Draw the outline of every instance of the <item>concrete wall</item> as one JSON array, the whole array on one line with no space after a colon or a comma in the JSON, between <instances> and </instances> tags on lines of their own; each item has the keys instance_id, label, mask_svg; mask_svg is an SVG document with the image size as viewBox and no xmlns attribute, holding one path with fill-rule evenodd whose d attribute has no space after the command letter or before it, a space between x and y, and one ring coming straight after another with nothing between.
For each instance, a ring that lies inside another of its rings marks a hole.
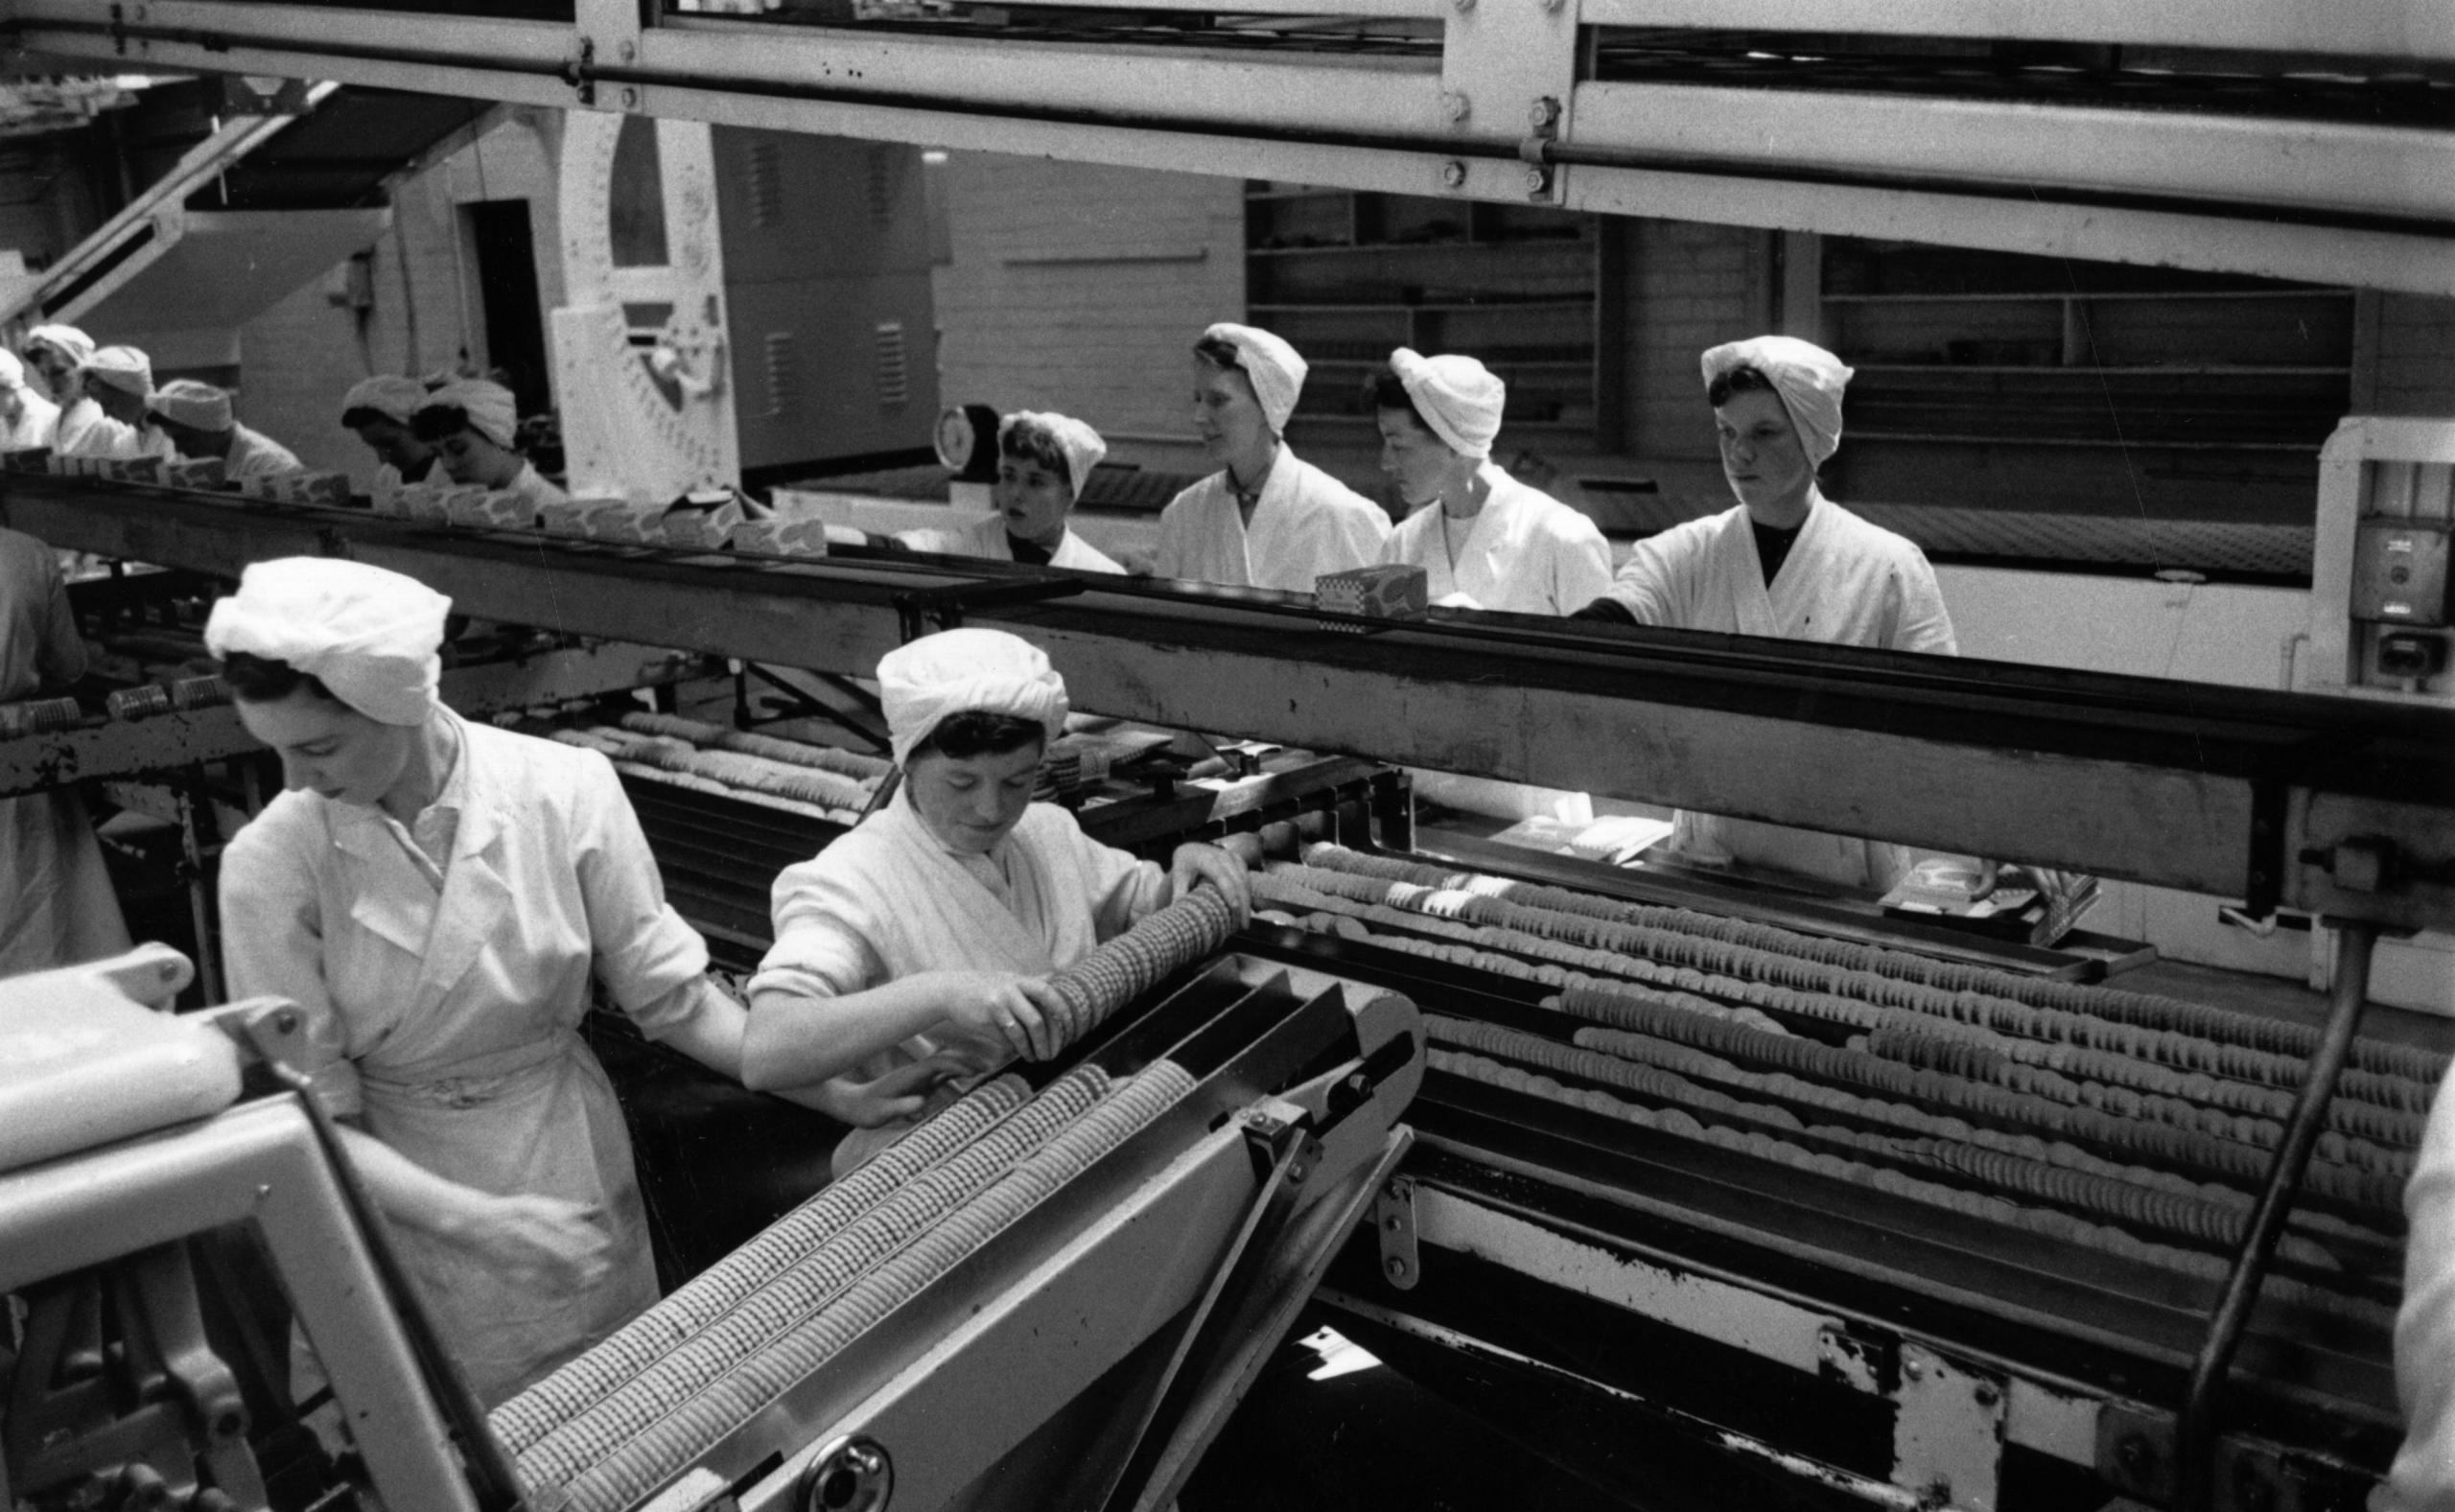
<instances>
[{"instance_id":1,"label":"concrete wall","mask_svg":"<svg viewBox=\"0 0 2455 1512\"><path fill-rule=\"evenodd\" d=\"M944 403L1058 410L1083 418L1101 431L1120 458L1184 470L1199 469L1191 434L1189 348L1204 324L1245 317L1242 180L958 151L935 170L944 174L948 260L938 269L933 289L940 330L939 375Z\"/></svg>"}]
</instances>

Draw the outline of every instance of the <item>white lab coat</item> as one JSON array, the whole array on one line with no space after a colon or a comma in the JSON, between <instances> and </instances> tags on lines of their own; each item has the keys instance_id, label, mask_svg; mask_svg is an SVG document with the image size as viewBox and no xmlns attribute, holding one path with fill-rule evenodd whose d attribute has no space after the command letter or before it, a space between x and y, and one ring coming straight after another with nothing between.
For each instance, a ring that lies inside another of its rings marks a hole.
<instances>
[{"instance_id":1,"label":"white lab coat","mask_svg":"<svg viewBox=\"0 0 2455 1512\"><path fill-rule=\"evenodd\" d=\"M0 425L0 452L53 447L61 414L59 407L30 387L24 387L18 393L19 409L15 418Z\"/></svg>"},{"instance_id":2,"label":"white lab coat","mask_svg":"<svg viewBox=\"0 0 2455 1512\"><path fill-rule=\"evenodd\" d=\"M2455 1512L2455 1068L2451 1068L2435 1098L2404 1202L2408 1221L2404 1287L2394 1336L2394 1362L2406 1436L2385 1481L2372 1494L2369 1512Z\"/></svg>"},{"instance_id":3,"label":"white lab coat","mask_svg":"<svg viewBox=\"0 0 2455 1512\"><path fill-rule=\"evenodd\" d=\"M1640 543L1621 568L1608 594L1645 624L1946 655L1957 654L1953 632L1931 568L1914 543L1851 514L1818 494L1774 582L1766 586L1745 506L1687 523ZM1900 846L1735 819L1683 812L1676 816L1673 848L1698 859L1730 858L1862 889L1886 889L1907 870L1909 854Z\"/></svg>"},{"instance_id":4,"label":"white lab coat","mask_svg":"<svg viewBox=\"0 0 2455 1512\"><path fill-rule=\"evenodd\" d=\"M490 1193L546 1195L601 1208L612 1241L613 1275L585 1294L508 1277L481 1266L464 1251L400 1225L392 1236L448 1342L484 1401L497 1404L615 1329L659 1294L629 1141L609 1080L575 1031L590 1005L592 974L652 1039L673 1032L703 1007L706 945L665 901L656 865L612 767L601 755L463 721L450 713L462 740L452 776L418 826L456 824L439 887L408 830L378 809L334 803L310 790L284 791L230 841L223 856L220 894L231 993L284 995L307 1010L312 1035L356 1063L368 1132L427 1170Z\"/></svg>"},{"instance_id":5,"label":"white lab coat","mask_svg":"<svg viewBox=\"0 0 2455 1512\"><path fill-rule=\"evenodd\" d=\"M1157 576L1309 593L1318 576L1372 564L1390 531L1388 516L1377 506L1280 444L1248 527L1226 472L1211 475L1179 494L1163 512L1156 570Z\"/></svg>"},{"instance_id":6,"label":"white lab coat","mask_svg":"<svg viewBox=\"0 0 2455 1512\"><path fill-rule=\"evenodd\" d=\"M130 460L154 455L169 461L175 456L175 449L166 433L149 427L141 428L108 417L91 396L81 396L64 408L58 423L54 447L56 454Z\"/></svg>"},{"instance_id":7,"label":"white lab coat","mask_svg":"<svg viewBox=\"0 0 2455 1512\"><path fill-rule=\"evenodd\" d=\"M0 977L101 959L128 949L130 939L78 789L71 786L0 801ZM86 651L76 627L55 552L33 536L0 528L0 702L14 702L76 681L85 670Z\"/></svg>"},{"instance_id":8,"label":"white lab coat","mask_svg":"<svg viewBox=\"0 0 2455 1512\"><path fill-rule=\"evenodd\" d=\"M1610 552L1602 534L1589 518L1485 461L1477 474L1488 486L1487 498L1460 539L1454 567L1438 503L1422 506L1398 525L1382 547L1382 562L1424 568L1430 597L1496 612L1564 616L1604 593L1611 584ZM1418 797L1470 811L1508 819L1543 817L1579 824L1590 823L1594 814L1588 795L1456 774L1417 771L1413 776Z\"/></svg>"},{"instance_id":9,"label":"white lab coat","mask_svg":"<svg viewBox=\"0 0 2455 1512\"><path fill-rule=\"evenodd\" d=\"M768 993L821 999L848 995L920 972L938 970L1005 971L1040 978L1071 964L1165 901L1169 885L1159 867L1087 838L1071 813L1053 804L1033 803L1009 836L988 856L960 855L938 842L913 807L907 786L890 803L811 859L783 871L772 888L775 942L749 984L754 1014ZM1002 1040L966 1034L948 1023L863 1062L853 1074L864 1081L944 1051L983 1071L1008 1058ZM893 1142L918 1119L853 1132L836 1150L835 1170L843 1175Z\"/></svg>"},{"instance_id":10,"label":"white lab coat","mask_svg":"<svg viewBox=\"0 0 2455 1512\"><path fill-rule=\"evenodd\" d=\"M1612 581L1609 547L1598 527L1584 515L1542 492L1518 481L1487 460L1477 474L1490 487L1486 501L1469 523L1459 543L1454 567L1438 503L1421 507L1396 527L1381 548L1381 562L1422 567L1428 574L1428 594L1437 601L1461 594L1482 610L1565 616L1608 592Z\"/></svg>"},{"instance_id":11,"label":"white lab coat","mask_svg":"<svg viewBox=\"0 0 2455 1512\"><path fill-rule=\"evenodd\" d=\"M993 515L954 529L919 529L900 533L897 538L915 550L1005 561L1014 560L1003 516ZM1051 557L1050 567L1081 571L1122 572L1122 567L1093 547L1068 527Z\"/></svg>"},{"instance_id":12,"label":"white lab coat","mask_svg":"<svg viewBox=\"0 0 2455 1512\"><path fill-rule=\"evenodd\" d=\"M245 479L304 471L304 464L289 449L246 426L234 423L232 444L225 457L225 481L237 482Z\"/></svg>"}]
</instances>

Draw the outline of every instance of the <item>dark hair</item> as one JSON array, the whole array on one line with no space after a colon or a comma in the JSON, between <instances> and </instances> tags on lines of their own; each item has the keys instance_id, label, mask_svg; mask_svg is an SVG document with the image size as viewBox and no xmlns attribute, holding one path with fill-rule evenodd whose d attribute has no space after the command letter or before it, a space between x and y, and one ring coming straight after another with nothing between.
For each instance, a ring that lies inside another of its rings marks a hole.
<instances>
[{"instance_id":1,"label":"dark hair","mask_svg":"<svg viewBox=\"0 0 2455 1512\"><path fill-rule=\"evenodd\" d=\"M436 442L473 428L465 409L456 404L429 404L414 411L411 427L414 436L420 441Z\"/></svg>"},{"instance_id":2,"label":"dark hair","mask_svg":"<svg viewBox=\"0 0 2455 1512\"><path fill-rule=\"evenodd\" d=\"M252 703L277 702L301 689L327 702L340 702L320 679L283 661L235 651L221 659L220 673L236 699Z\"/></svg>"},{"instance_id":3,"label":"dark hair","mask_svg":"<svg viewBox=\"0 0 2455 1512\"><path fill-rule=\"evenodd\" d=\"M1241 356L1237 347L1227 339L1205 336L1194 344L1193 351L1196 357L1223 369L1234 371L1242 371Z\"/></svg>"},{"instance_id":4,"label":"dark hair","mask_svg":"<svg viewBox=\"0 0 2455 1512\"><path fill-rule=\"evenodd\" d=\"M1039 425L1029 422L1019 422L1002 429L999 439L1000 454L1005 457L1038 464L1065 480L1070 488L1073 482L1070 462L1054 435Z\"/></svg>"},{"instance_id":5,"label":"dark hair","mask_svg":"<svg viewBox=\"0 0 2455 1512\"><path fill-rule=\"evenodd\" d=\"M1372 405L1376 410L1402 410L1410 416L1417 428L1430 434L1438 435L1415 405L1413 395L1393 367L1386 365L1367 380Z\"/></svg>"},{"instance_id":6,"label":"dark hair","mask_svg":"<svg viewBox=\"0 0 2455 1512\"><path fill-rule=\"evenodd\" d=\"M934 754L956 759L1011 754L1046 737L1041 721L981 709L966 709L947 716L913 749L912 756Z\"/></svg>"},{"instance_id":7,"label":"dark hair","mask_svg":"<svg viewBox=\"0 0 2455 1512\"><path fill-rule=\"evenodd\" d=\"M1772 381L1759 369L1751 365L1742 364L1713 379L1708 384L1707 395L1711 407L1718 408L1724 406L1734 394L1754 391L1771 392L1779 397L1778 390Z\"/></svg>"}]
</instances>

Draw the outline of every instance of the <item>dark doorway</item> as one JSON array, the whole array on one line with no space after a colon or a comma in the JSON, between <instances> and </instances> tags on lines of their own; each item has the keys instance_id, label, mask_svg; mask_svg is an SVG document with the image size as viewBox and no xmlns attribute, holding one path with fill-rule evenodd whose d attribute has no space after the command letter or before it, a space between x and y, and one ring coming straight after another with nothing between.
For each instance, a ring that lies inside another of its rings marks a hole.
<instances>
[{"instance_id":1,"label":"dark doorway","mask_svg":"<svg viewBox=\"0 0 2455 1512\"><path fill-rule=\"evenodd\" d=\"M550 407L550 387L529 207L526 199L481 200L465 204L476 259L480 309L484 325L487 361L515 394L522 416L539 414Z\"/></svg>"}]
</instances>

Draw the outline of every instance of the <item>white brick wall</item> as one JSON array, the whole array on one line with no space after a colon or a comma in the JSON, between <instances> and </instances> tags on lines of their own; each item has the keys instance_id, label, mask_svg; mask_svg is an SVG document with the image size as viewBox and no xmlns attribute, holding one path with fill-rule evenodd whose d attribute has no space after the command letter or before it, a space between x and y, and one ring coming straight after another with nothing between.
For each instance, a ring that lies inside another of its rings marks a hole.
<instances>
[{"instance_id":1,"label":"white brick wall","mask_svg":"<svg viewBox=\"0 0 2455 1512\"><path fill-rule=\"evenodd\" d=\"M957 152L944 166L951 259L934 277L941 394L946 402L1056 410L1076 415L1111 437L1120 457L1144 449L1155 461L1171 449L1129 437L1189 437L1189 348L1204 324L1244 316L1242 180Z\"/></svg>"}]
</instances>

